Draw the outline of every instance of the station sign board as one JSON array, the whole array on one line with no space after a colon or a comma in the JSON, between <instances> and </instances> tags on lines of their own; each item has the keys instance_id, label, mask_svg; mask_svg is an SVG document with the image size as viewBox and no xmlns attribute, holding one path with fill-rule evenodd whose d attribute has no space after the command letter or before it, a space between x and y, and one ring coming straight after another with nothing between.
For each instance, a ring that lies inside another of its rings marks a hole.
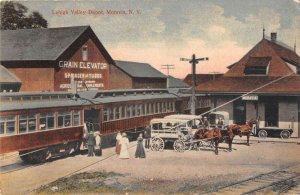
<instances>
[{"instance_id":1,"label":"station sign board","mask_svg":"<svg viewBox=\"0 0 300 195\"><path fill-rule=\"evenodd\" d=\"M98 90L105 89L107 82L106 80L107 78L109 64L102 62L75 61L59 61L58 66L61 70L57 74L57 86L59 91L74 91L74 87L78 91L94 90Z\"/></svg>"},{"instance_id":2,"label":"station sign board","mask_svg":"<svg viewBox=\"0 0 300 195\"><path fill-rule=\"evenodd\" d=\"M243 96L242 99L243 100L254 101L258 101L258 96L256 95L245 95L247 96Z\"/></svg>"}]
</instances>

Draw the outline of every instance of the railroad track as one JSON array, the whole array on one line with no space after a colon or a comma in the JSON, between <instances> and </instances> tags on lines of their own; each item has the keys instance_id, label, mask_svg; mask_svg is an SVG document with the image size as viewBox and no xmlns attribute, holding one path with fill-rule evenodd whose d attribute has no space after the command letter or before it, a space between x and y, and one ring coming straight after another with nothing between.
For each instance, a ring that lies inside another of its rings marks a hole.
<instances>
[{"instance_id":1,"label":"railroad track","mask_svg":"<svg viewBox=\"0 0 300 195\"><path fill-rule=\"evenodd\" d=\"M245 195L256 194L293 194L300 195L300 173L296 173L285 169L284 170L280 170L264 174L259 175L224 187L219 188L213 191L206 193L211 195L226 194L241 194Z\"/></svg>"}]
</instances>

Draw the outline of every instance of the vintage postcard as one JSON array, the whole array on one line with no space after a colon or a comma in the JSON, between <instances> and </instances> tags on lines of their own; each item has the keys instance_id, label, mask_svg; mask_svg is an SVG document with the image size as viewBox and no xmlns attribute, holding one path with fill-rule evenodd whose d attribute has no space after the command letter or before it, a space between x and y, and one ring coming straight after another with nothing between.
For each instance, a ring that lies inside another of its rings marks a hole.
<instances>
[{"instance_id":1,"label":"vintage postcard","mask_svg":"<svg viewBox=\"0 0 300 195\"><path fill-rule=\"evenodd\" d=\"M270 194L300 194L300 58L299 54L300 36L300 0L292 0L101 0L47 1L39 0L9 1L1 0L0 65L0 195L27 194Z\"/></svg>"}]
</instances>

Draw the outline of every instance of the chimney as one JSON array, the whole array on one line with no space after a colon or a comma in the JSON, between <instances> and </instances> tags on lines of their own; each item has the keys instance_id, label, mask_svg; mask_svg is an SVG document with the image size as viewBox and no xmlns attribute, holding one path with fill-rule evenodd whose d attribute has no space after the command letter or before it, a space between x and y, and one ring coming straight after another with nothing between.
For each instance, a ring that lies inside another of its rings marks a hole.
<instances>
[{"instance_id":1,"label":"chimney","mask_svg":"<svg viewBox=\"0 0 300 195\"><path fill-rule=\"evenodd\" d=\"M275 32L271 32L271 40L272 42L276 42L277 37L277 33Z\"/></svg>"}]
</instances>

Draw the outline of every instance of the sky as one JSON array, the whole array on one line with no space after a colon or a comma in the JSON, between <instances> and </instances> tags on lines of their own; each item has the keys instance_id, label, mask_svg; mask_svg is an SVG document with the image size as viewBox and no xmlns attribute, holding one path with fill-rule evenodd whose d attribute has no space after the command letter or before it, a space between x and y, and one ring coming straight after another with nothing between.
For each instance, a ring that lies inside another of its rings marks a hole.
<instances>
[{"instance_id":1,"label":"sky","mask_svg":"<svg viewBox=\"0 0 300 195\"><path fill-rule=\"evenodd\" d=\"M227 71L226 67L236 62L241 58L262 39L263 25L265 29L265 34L269 36L271 32L277 32L277 39L294 48L295 40L300 46L300 0L135 0L61 1L38 1L29 0L20 2L28 7L30 11L39 11L48 22L50 27L56 27L90 25L102 43L113 59L118 60L145 62L166 74L168 72L160 65L172 64L175 68L170 70L170 75L179 78L183 78L191 72L191 65L186 61L180 61L180 58L190 58L194 53L198 58L209 57L209 61L201 61L197 66L196 73L208 73L219 72L223 73ZM123 11L127 13L132 10L133 14L108 14L108 10L115 11ZM72 10L86 11L87 14L72 14ZM89 14L87 10L92 10L102 14ZM63 12L68 10L68 14L58 14Z\"/></svg>"}]
</instances>

